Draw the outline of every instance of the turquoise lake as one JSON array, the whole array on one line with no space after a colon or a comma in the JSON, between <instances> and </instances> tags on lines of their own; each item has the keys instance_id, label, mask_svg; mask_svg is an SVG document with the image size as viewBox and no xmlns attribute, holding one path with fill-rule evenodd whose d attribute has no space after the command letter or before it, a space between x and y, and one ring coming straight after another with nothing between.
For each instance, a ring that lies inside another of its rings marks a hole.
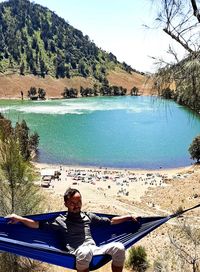
<instances>
[{"instance_id":1,"label":"turquoise lake","mask_svg":"<svg viewBox=\"0 0 200 272\"><path fill-rule=\"evenodd\" d=\"M40 136L39 154L38 154L37 162L77 165L99 166L106 167L152 169L165 168L171 168L189 165L192 163L188 149L194 137L200 134L200 118L185 108L171 101L148 97L105 97L85 98L66 100L28 101L0 100L0 112L2 113L14 123L25 119L31 131L37 131Z\"/></svg>"}]
</instances>

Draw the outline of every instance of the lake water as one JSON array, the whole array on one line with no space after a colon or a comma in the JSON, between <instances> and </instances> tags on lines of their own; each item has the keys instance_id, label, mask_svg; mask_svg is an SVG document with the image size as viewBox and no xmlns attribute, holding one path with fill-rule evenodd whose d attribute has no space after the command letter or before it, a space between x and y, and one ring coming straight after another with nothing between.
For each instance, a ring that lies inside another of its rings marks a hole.
<instances>
[{"instance_id":1,"label":"lake water","mask_svg":"<svg viewBox=\"0 0 200 272\"><path fill-rule=\"evenodd\" d=\"M170 168L183 166L191 164L190 156L188 149L194 137L200 134L200 118L185 108L173 102L149 97L127 97L107 97L85 98L66 100L32 101L0 101L0 111L8 118L15 122L25 119L32 132L37 131L40 136L39 155L37 160L40 162L76 165L103 166L121 168L141 168L145 169Z\"/></svg>"}]
</instances>

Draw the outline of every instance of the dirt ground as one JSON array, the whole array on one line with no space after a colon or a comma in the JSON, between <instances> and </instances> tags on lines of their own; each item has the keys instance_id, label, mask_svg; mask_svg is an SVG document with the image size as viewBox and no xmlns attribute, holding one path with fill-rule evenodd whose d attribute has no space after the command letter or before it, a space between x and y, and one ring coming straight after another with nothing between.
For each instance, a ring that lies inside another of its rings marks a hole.
<instances>
[{"instance_id":1,"label":"dirt ground","mask_svg":"<svg viewBox=\"0 0 200 272\"><path fill-rule=\"evenodd\" d=\"M0 98L9 99L21 99L21 90L24 94L24 98L27 98L27 94L29 89L33 86L37 88L42 88L46 90L46 98L62 98L61 94L65 87L71 87L75 88L79 90L81 86L85 88L88 87L92 87L96 83L93 78L74 77L69 79L67 78L62 78L58 79L48 76L44 78L38 76L28 75L24 76L16 74L4 75L0 73ZM109 72L108 78L110 85L114 85L121 86L128 89L128 95L130 92L130 89L134 86L138 87L141 94L145 95L151 93L151 82L147 81L147 77L137 73L133 73L129 74L122 70L117 70Z\"/></svg>"},{"instance_id":2,"label":"dirt ground","mask_svg":"<svg viewBox=\"0 0 200 272\"><path fill-rule=\"evenodd\" d=\"M101 180L95 184L84 183L80 182L74 182L73 177L68 178L67 174L72 170L77 170L63 167L62 173L60 181L55 181L51 189L42 189L48 191L52 199L49 209L54 210L63 210L63 193L67 187L71 186L76 187L81 191L83 198L83 210L97 212L116 214L131 214L137 216L160 216L168 215L175 212L180 208L187 209L200 203L200 166L193 166L185 168L170 170L163 170L159 172L130 171L130 173L120 172L120 170L112 171L107 170L106 175L110 176L114 175L114 177L122 175L127 179L134 173L138 181L128 184L129 195L117 195L118 186L116 182L111 180L105 182ZM141 245L145 247L150 265L149 271L153 271L153 263L160 258L170 249L170 233L176 234L176 231L179 230L179 225L176 219L172 219L160 227L149 234L135 245ZM186 220L189 225L194 228L199 227L200 221L200 208L187 212L181 220ZM51 266L50 271L68 272L73 271L67 269ZM95 271L100 272L106 272L110 271L110 264L107 265ZM78 171L85 171L94 174L97 169L78 169ZM152 184L153 180L160 175L162 182L158 180ZM51 166L45 165L37 165L38 169ZM145 176L142 183L142 175ZM125 272L130 271L125 268Z\"/></svg>"}]
</instances>

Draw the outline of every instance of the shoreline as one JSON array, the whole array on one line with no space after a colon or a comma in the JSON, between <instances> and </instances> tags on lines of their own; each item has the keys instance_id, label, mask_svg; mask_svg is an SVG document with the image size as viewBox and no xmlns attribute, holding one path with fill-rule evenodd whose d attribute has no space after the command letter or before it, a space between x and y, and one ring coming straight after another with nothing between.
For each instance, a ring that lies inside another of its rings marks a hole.
<instances>
[{"instance_id":1,"label":"shoreline","mask_svg":"<svg viewBox=\"0 0 200 272\"><path fill-rule=\"evenodd\" d=\"M0 94L0 100L17 100L21 101L25 100L23 101L43 101L48 100L46 101L51 100L66 100L82 98L88 98L101 97L116 97L133 96L129 94L122 96L111 96L107 95L107 96L106 95L102 96L104 95L90 96L85 96L87 97L81 96L82 95L72 98L65 98L61 96L53 96L47 97L43 100L32 100L27 97L24 97L23 100L21 98L22 97L18 96L14 97L15 96L10 97L2 96ZM152 94L141 94L136 96L146 96L155 97L159 97L158 95Z\"/></svg>"},{"instance_id":2,"label":"shoreline","mask_svg":"<svg viewBox=\"0 0 200 272\"><path fill-rule=\"evenodd\" d=\"M32 163L40 175L40 180L38 180L41 187L46 187L51 190L56 195L62 196L67 187L76 188L81 191L85 199L88 199L89 203L95 202L94 201L93 197L98 195L101 206L103 212L105 209L104 200L109 198L111 204L115 198L117 203L114 207L122 205L118 198L124 199L125 202L129 201L130 196L133 201L140 202L150 188L163 188L168 186L168 181L173 179L186 178L190 176L194 173L195 169L193 166L181 168L154 170L145 170L133 169L129 170L125 169L120 169L96 167L86 167L52 164ZM54 179L52 175L57 172L60 175ZM46 182L43 180L49 175L50 181ZM124 209L129 212L133 209L129 207ZM113 212L116 213L116 208L113 208ZM138 204L134 207L138 210ZM94 208L96 211L96 206Z\"/></svg>"},{"instance_id":3,"label":"shoreline","mask_svg":"<svg viewBox=\"0 0 200 272\"><path fill-rule=\"evenodd\" d=\"M195 164L190 165L186 166L177 167L173 168L167 168L153 169L127 168L107 167L98 166L74 165L63 164L49 163L43 163L30 161L36 168L59 168L61 167L69 169L72 168L78 169L93 170L115 171L122 172L126 172L145 173L169 173L175 173L192 171L195 167Z\"/></svg>"},{"instance_id":4,"label":"shoreline","mask_svg":"<svg viewBox=\"0 0 200 272\"><path fill-rule=\"evenodd\" d=\"M190 207L192 202L196 203L200 197L199 190L200 178L200 165L196 164L188 167L157 170L134 170L102 168L95 167L91 168L85 167L64 165L52 164L32 163L39 175L36 183L51 194L56 195L61 199L67 187L71 187L76 188L81 191L86 205L84 209L97 212L104 212L109 209L110 213L117 214L129 213L150 214L158 215L163 214L169 214L181 205L184 209ZM57 177L53 177L57 171L59 173ZM45 179L49 181L46 185ZM166 197L163 199L163 192ZM46 176L52 177L47 179ZM63 202L60 202L62 207Z\"/></svg>"}]
</instances>

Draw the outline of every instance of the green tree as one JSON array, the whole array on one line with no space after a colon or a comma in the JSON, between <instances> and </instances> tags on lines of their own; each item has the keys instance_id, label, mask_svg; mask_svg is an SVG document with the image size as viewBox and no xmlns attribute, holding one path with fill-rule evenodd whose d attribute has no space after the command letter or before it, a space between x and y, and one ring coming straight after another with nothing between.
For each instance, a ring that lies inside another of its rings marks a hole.
<instances>
[{"instance_id":1,"label":"green tree","mask_svg":"<svg viewBox=\"0 0 200 272\"><path fill-rule=\"evenodd\" d=\"M131 73L133 71L132 67L124 62L122 64L125 71L128 71L126 72Z\"/></svg>"},{"instance_id":2,"label":"green tree","mask_svg":"<svg viewBox=\"0 0 200 272\"><path fill-rule=\"evenodd\" d=\"M46 77L44 76L46 75L48 71L47 72L47 68L43 59L42 58L42 57L39 58L40 68L40 74L42 77Z\"/></svg>"},{"instance_id":3,"label":"green tree","mask_svg":"<svg viewBox=\"0 0 200 272\"><path fill-rule=\"evenodd\" d=\"M80 60L78 67L78 70L81 75L85 77L87 77L89 73L89 71L85 62L86 61Z\"/></svg>"},{"instance_id":4,"label":"green tree","mask_svg":"<svg viewBox=\"0 0 200 272\"><path fill-rule=\"evenodd\" d=\"M192 143L189 148L189 152L191 156L191 157L194 161L196 159L198 163L200 160L200 136L196 136L198 137L195 137Z\"/></svg>"},{"instance_id":5,"label":"green tree","mask_svg":"<svg viewBox=\"0 0 200 272\"><path fill-rule=\"evenodd\" d=\"M74 88L69 88L69 89L66 87L65 86L63 93L60 94L65 98L76 98L78 94L78 90Z\"/></svg>"},{"instance_id":6,"label":"green tree","mask_svg":"<svg viewBox=\"0 0 200 272\"><path fill-rule=\"evenodd\" d=\"M133 271L143 272L144 271L148 268L149 265L147 259L147 255L144 247L140 246L136 246L138 247L132 247L129 251L129 253L127 261L127 266Z\"/></svg>"},{"instance_id":7,"label":"green tree","mask_svg":"<svg viewBox=\"0 0 200 272\"><path fill-rule=\"evenodd\" d=\"M39 88L38 91L38 98L43 99L44 100L46 95L46 91L42 88Z\"/></svg>"},{"instance_id":8,"label":"green tree","mask_svg":"<svg viewBox=\"0 0 200 272\"><path fill-rule=\"evenodd\" d=\"M3 141L4 140L8 137L13 133L13 129L12 126L11 121L7 119L0 113L0 137Z\"/></svg>"},{"instance_id":9,"label":"green tree","mask_svg":"<svg viewBox=\"0 0 200 272\"><path fill-rule=\"evenodd\" d=\"M70 78L70 69L69 65L66 65L65 69L66 77L69 78Z\"/></svg>"},{"instance_id":10,"label":"green tree","mask_svg":"<svg viewBox=\"0 0 200 272\"><path fill-rule=\"evenodd\" d=\"M130 92L132 96L137 96L139 92L139 90L135 85L131 90L131 92Z\"/></svg>"},{"instance_id":11,"label":"green tree","mask_svg":"<svg viewBox=\"0 0 200 272\"><path fill-rule=\"evenodd\" d=\"M0 206L1 214L5 215L7 214L14 213L23 214L23 215L32 213L33 211L37 213L37 206L41 199L39 195L38 187L34 185L33 181L36 176L30 164L25 160L21 153L19 142L16 142L16 138L12 135L4 141L0 140L0 188L1 186L0 195Z\"/></svg>"},{"instance_id":12,"label":"green tree","mask_svg":"<svg viewBox=\"0 0 200 272\"><path fill-rule=\"evenodd\" d=\"M104 96L110 96L111 94L111 88L110 87L106 85L102 85L102 87L100 89L100 94Z\"/></svg>"},{"instance_id":13,"label":"green tree","mask_svg":"<svg viewBox=\"0 0 200 272\"><path fill-rule=\"evenodd\" d=\"M25 65L23 61L20 66L20 74L23 75L25 74Z\"/></svg>"},{"instance_id":14,"label":"green tree","mask_svg":"<svg viewBox=\"0 0 200 272\"><path fill-rule=\"evenodd\" d=\"M38 147L39 141L39 136L36 132L32 134L29 133L29 129L24 119L21 123L17 122L14 128L12 126L11 121L7 119L1 114L0 115L0 139L3 141L12 136L14 136L19 145L21 154L24 159L25 160L29 160L31 156L32 151L36 152Z\"/></svg>"},{"instance_id":15,"label":"green tree","mask_svg":"<svg viewBox=\"0 0 200 272\"><path fill-rule=\"evenodd\" d=\"M6 139L0 137L0 211L1 215L7 215L13 213L24 215L40 212L42 208L42 197L39 191L39 187L38 187L33 183L36 178L36 174L35 174L31 164L25 160L21 153L19 141L16 138L14 134L10 134ZM40 264L34 261L28 260L23 260L15 255L4 253L0 255L0 271L5 272L9 271L13 272L40 271Z\"/></svg>"},{"instance_id":16,"label":"green tree","mask_svg":"<svg viewBox=\"0 0 200 272\"><path fill-rule=\"evenodd\" d=\"M30 70L33 74L34 75L38 75L38 72L37 65L34 59L30 59L29 64Z\"/></svg>"},{"instance_id":17,"label":"green tree","mask_svg":"<svg viewBox=\"0 0 200 272\"><path fill-rule=\"evenodd\" d=\"M31 151L37 152L38 147L39 143L39 136L37 132L33 133L31 136L30 134L29 143L29 147Z\"/></svg>"},{"instance_id":18,"label":"green tree","mask_svg":"<svg viewBox=\"0 0 200 272\"><path fill-rule=\"evenodd\" d=\"M96 84L93 85L94 95L97 96L98 95L99 89L98 85Z\"/></svg>"},{"instance_id":19,"label":"green tree","mask_svg":"<svg viewBox=\"0 0 200 272\"><path fill-rule=\"evenodd\" d=\"M64 63L63 56L61 55L57 55L56 62L55 60L56 66L56 77L58 78L60 77L64 78L66 74L65 61Z\"/></svg>"},{"instance_id":20,"label":"green tree","mask_svg":"<svg viewBox=\"0 0 200 272\"><path fill-rule=\"evenodd\" d=\"M0 25L0 51L3 52L4 52L6 46L4 34L2 29L2 25Z\"/></svg>"},{"instance_id":21,"label":"green tree","mask_svg":"<svg viewBox=\"0 0 200 272\"><path fill-rule=\"evenodd\" d=\"M80 90L80 92L81 96L85 97L89 97L97 95L95 93L95 90L91 88L87 87L88 88L83 88L81 85Z\"/></svg>"},{"instance_id":22,"label":"green tree","mask_svg":"<svg viewBox=\"0 0 200 272\"><path fill-rule=\"evenodd\" d=\"M36 97L37 93L37 89L34 87L30 87L30 89L28 91L28 97L32 99L32 98Z\"/></svg>"},{"instance_id":23,"label":"green tree","mask_svg":"<svg viewBox=\"0 0 200 272\"><path fill-rule=\"evenodd\" d=\"M161 95L162 97L166 99L172 99L174 94L174 91L172 90L168 87L163 89L162 88Z\"/></svg>"},{"instance_id":24,"label":"green tree","mask_svg":"<svg viewBox=\"0 0 200 272\"><path fill-rule=\"evenodd\" d=\"M128 89L126 89L121 86L112 86L110 87L111 95L118 96L122 96L126 94L127 90Z\"/></svg>"},{"instance_id":25,"label":"green tree","mask_svg":"<svg viewBox=\"0 0 200 272\"><path fill-rule=\"evenodd\" d=\"M32 43L32 48L34 49L38 48L38 44L37 37L35 36L33 36Z\"/></svg>"},{"instance_id":26,"label":"green tree","mask_svg":"<svg viewBox=\"0 0 200 272\"><path fill-rule=\"evenodd\" d=\"M29 144L29 129L24 119L21 124L17 122L15 128L15 136L17 140L18 138L19 144L19 145L21 153L25 160L26 160L30 159L31 151L30 153Z\"/></svg>"}]
</instances>

